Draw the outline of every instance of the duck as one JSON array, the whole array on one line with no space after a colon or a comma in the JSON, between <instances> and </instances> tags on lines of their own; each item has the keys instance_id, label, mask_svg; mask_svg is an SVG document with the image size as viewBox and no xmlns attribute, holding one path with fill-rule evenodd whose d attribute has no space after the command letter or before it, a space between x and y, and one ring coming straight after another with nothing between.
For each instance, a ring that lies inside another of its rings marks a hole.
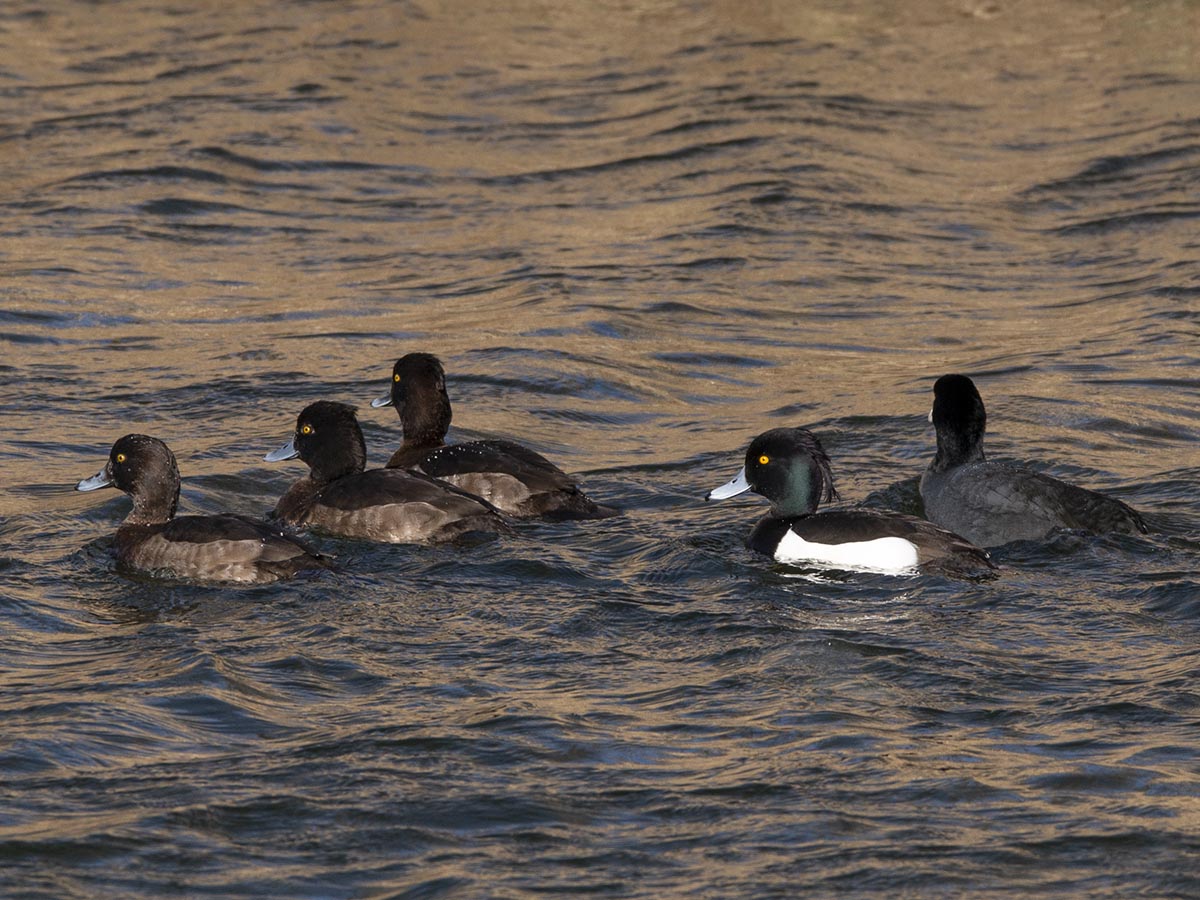
<instances>
[{"instance_id":1,"label":"duck","mask_svg":"<svg viewBox=\"0 0 1200 900\"><path fill-rule=\"evenodd\" d=\"M983 547L995 547L1015 541L1044 539L1057 529L1070 529L1096 534L1116 532L1132 534L1147 533L1146 522L1136 510L1116 499L1013 464L985 459L983 444L986 427L986 411L978 389L970 377L960 374L947 374L936 379L930 419L936 431L936 453L920 479L920 493L927 518Z\"/></svg>"},{"instance_id":2,"label":"duck","mask_svg":"<svg viewBox=\"0 0 1200 900\"><path fill-rule=\"evenodd\" d=\"M159 438L137 433L124 435L113 444L106 465L95 475L77 482L76 491L87 492L113 487L131 496L134 505L115 535L115 555L120 566L151 575L201 582L270 583L307 571L333 568L332 559L297 538L263 521L234 514L176 516L181 482L176 456Z\"/></svg>"},{"instance_id":3,"label":"duck","mask_svg":"<svg viewBox=\"0 0 1200 900\"><path fill-rule=\"evenodd\" d=\"M606 518L620 514L618 509L593 502L570 477L543 456L514 441L498 439L449 444L444 441L452 419L452 408L446 388L444 367L438 357L429 353L411 352L398 359L393 367L389 393L370 402L373 408L395 407L402 423L403 441L387 463L387 468L418 471L483 498L513 518L542 518L556 520Z\"/></svg>"},{"instance_id":4,"label":"duck","mask_svg":"<svg viewBox=\"0 0 1200 900\"><path fill-rule=\"evenodd\" d=\"M444 542L470 532L498 532L508 530L504 519L492 504L419 472L395 468L366 470L366 447L354 405L323 400L306 405L297 418L293 436L287 443L264 457L271 462L299 458L309 466L309 474L292 485L275 506L274 517L290 525L313 527L331 534L388 543Z\"/></svg>"},{"instance_id":5,"label":"duck","mask_svg":"<svg viewBox=\"0 0 1200 900\"><path fill-rule=\"evenodd\" d=\"M935 572L972 577L991 575L997 568L986 552L958 535L925 520L898 512L869 508L850 508L817 512L820 504L840 499L834 485L830 461L817 436L805 428L783 427L769 430L753 438L746 452L744 466L730 482L707 493L706 500L723 500L750 491L765 497L771 504L770 512L755 525L746 542L748 548L782 563L900 575L918 572Z\"/></svg>"}]
</instances>

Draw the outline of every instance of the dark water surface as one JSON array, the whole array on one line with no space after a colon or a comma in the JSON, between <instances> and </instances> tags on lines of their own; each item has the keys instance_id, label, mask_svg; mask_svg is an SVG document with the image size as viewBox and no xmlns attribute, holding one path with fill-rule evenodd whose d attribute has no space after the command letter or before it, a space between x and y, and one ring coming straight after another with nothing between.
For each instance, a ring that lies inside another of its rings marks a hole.
<instances>
[{"instance_id":1,"label":"dark water surface","mask_svg":"<svg viewBox=\"0 0 1200 900\"><path fill-rule=\"evenodd\" d=\"M1187 2L674 3L12 3L0 10L0 389L4 490L0 495L0 891L9 896L525 897L584 893L604 897L1200 896L1200 353L1200 9ZM411 349L439 353L449 369L456 437L515 436L550 456L627 516L591 524L530 524L497 541L434 549L321 541L351 572L242 591L130 579L114 571L107 548L128 499L69 490L101 466L115 437L135 429L163 437L181 458L184 511L267 512L301 467L260 461L289 435L299 408L317 397L357 402L377 465L400 439L394 412L364 408L385 389L392 360ZM991 412L990 451L1114 493L1144 511L1155 532L1142 538L1068 536L999 550L1004 576L988 584L785 570L748 555L740 543L764 505L755 498L705 506L703 494L735 473L748 438L770 426L809 424L825 439L845 498L917 510L914 481L933 451L927 414L933 378L949 370L975 374Z\"/></svg>"}]
</instances>

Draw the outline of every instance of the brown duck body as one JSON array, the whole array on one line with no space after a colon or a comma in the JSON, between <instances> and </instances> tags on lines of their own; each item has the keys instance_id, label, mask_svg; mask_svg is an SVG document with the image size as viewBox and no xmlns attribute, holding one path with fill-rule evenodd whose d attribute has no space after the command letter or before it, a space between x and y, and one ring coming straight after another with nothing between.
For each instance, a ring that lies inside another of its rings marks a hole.
<instances>
[{"instance_id":1,"label":"brown duck body","mask_svg":"<svg viewBox=\"0 0 1200 900\"><path fill-rule=\"evenodd\" d=\"M595 503L563 472L539 454L517 443L503 440L487 440L459 444L418 447L406 442L387 463L389 469L409 469L422 473L484 499L507 514L520 518L601 518L619 514L617 510Z\"/></svg>"},{"instance_id":2,"label":"brown duck body","mask_svg":"<svg viewBox=\"0 0 1200 900\"><path fill-rule=\"evenodd\" d=\"M294 484L278 503L274 514L291 525L311 527L337 535L390 543L433 542L451 540L469 531L498 531L504 526L495 511L475 498L454 491L426 476L398 469L376 469L348 475L323 485L306 478Z\"/></svg>"},{"instance_id":3,"label":"brown duck body","mask_svg":"<svg viewBox=\"0 0 1200 900\"><path fill-rule=\"evenodd\" d=\"M151 525L123 524L116 533L116 555L119 562L139 571L195 580L244 583L267 583L290 577L300 571L330 567L330 561L295 538L262 522L231 515L177 517L169 522Z\"/></svg>"}]
</instances>

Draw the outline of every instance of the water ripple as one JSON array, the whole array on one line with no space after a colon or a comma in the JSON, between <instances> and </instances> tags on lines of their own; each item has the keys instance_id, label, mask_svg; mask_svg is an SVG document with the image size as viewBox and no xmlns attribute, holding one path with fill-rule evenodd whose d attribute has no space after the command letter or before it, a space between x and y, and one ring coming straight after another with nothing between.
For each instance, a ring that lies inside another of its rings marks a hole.
<instances>
[{"instance_id":1,"label":"water ripple","mask_svg":"<svg viewBox=\"0 0 1200 900\"><path fill-rule=\"evenodd\" d=\"M0 12L7 176L0 388L7 412L0 517L3 628L0 853L5 893L34 897L210 895L449 897L591 892L601 896L785 897L849 891L861 895L1192 896L1200 885L1179 861L1193 849L1198 554L1196 353L1197 81L1181 42L1189 12L1048 4L1024 15L987 4L952 13L925 2L899 13L821 4L756 15L655 3L455 11L448 5L255 3L98 16L22 2ZM237 590L134 577L113 565L113 533L130 500L72 490L128 430L162 435L183 469L181 511L266 515L303 468L261 462L318 397L356 403L373 466L401 440L394 411L369 409L399 355L419 349L442 357L455 410L451 439L510 437L546 454L624 516L590 523L522 522L500 539L429 548L315 538L343 567L338 575ZM988 453L1105 490L1139 507L1153 527L1149 536L1063 535L997 549L1000 577L981 583L774 567L742 546L765 502L704 503L705 491L731 477L751 436L772 425L806 425L825 440L846 502L920 513L917 479L934 452L928 413L932 380L949 370L972 373L988 401Z\"/></svg>"}]
</instances>

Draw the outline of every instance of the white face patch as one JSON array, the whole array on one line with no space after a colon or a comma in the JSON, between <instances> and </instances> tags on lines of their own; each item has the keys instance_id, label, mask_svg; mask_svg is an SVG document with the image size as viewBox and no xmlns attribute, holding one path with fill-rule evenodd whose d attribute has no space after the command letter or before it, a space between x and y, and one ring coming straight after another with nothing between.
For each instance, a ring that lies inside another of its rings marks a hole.
<instances>
[{"instance_id":1,"label":"white face patch","mask_svg":"<svg viewBox=\"0 0 1200 900\"><path fill-rule=\"evenodd\" d=\"M790 529L784 535L775 552L775 559L780 562L816 562L834 567L855 570L865 570L895 574L906 573L916 568L918 561L917 549L913 543L898 537L890 536L867 541L836 544L824 544L806 541Z\"/></svg>"}]
</instances>

